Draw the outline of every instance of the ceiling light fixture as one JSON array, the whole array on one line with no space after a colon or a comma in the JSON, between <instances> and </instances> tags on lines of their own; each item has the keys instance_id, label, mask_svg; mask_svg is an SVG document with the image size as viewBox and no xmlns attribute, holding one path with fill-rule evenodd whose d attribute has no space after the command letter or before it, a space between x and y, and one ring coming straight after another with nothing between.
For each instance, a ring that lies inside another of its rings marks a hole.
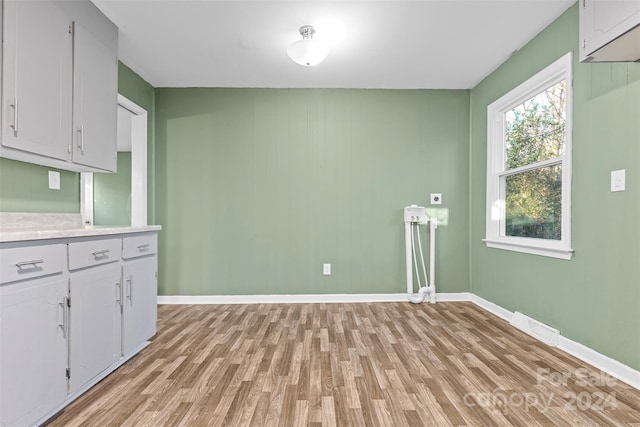
<instances>
[{"instance_id":1,"label":"ceiling light fixture","mask_svg":"<svg viewBox=\"0 0 640 427\"><path fill-rule=\"evenodd\" d=\"M307 25L300 27L299 31L303 38L303 39L295 42L288 47L287 52L288 56L295 62L304 66L314 66L320 63L325 59L329 52L328 46L323 41L313 39L313 35L315 34L314 26Z\"/></svg>"}]
</instances>

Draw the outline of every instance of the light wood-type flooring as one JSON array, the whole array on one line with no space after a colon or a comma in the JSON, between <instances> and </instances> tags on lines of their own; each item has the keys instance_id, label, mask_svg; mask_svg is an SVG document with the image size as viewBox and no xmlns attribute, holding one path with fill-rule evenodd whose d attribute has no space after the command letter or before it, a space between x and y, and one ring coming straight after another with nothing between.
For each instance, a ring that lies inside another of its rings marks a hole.
<instances>
[{"instance_id":1,"label":"light wood-type flooring","mask_svg":"<svg viewBox=\"0 0 640 427\"><path fill-rule=\"evenodd\" d=\"M547 346L511 327L508 323L470 303L451 302L432 305L403 303L210 305L159 305L158 333L150 346L52 419L49 426L305 426L438 426L459 425L478 426L595 425L640 426L640 392L559 350Z\"/></svg>"}]
</instances>

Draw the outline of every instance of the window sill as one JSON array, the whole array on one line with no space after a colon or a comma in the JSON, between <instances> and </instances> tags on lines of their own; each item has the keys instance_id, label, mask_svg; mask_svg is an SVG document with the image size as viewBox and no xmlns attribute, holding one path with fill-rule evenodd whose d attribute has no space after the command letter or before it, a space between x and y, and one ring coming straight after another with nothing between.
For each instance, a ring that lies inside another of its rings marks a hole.
<instances>
[{"instance_id":1,"label":"window sill","mask_svg":"<svg viewBox=\"0 0 640 427\"><path fill-rule=\"evenodd\" d=\"M567 249L533 244L529 244L522 242L501 241L484 239L483 240L487 247L518 252L567 260L571 260L574 253L573 249Z\"/></svg>"}]
</instances>

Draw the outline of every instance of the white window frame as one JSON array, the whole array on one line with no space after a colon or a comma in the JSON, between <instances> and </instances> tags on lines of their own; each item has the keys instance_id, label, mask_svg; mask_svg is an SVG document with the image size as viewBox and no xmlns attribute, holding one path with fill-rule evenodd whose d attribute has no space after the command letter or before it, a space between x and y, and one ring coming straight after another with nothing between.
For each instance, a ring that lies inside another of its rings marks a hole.
<instances>
[{"instance_id":1,"label":"white window frame","mask_svg":"<svg viewBox=\"0 0 640 427\"><path fill-rule=\"evenodd\" d=\"M573 56L570 52L565 55L494 102L487 107L487 170L486 213L486 237L483 241L488 247L570 260L573 254L571 247L571 190L572 106L572 74ZM564 154L558 158L535 163L507 171L505 169L506 148L505 143L505 113L562 80L566 80L566 118ZM561 240L555 240L508 236L505 235L505 195L501 193L500 181L510 175L553 165L562 165L562 187Z\"/></svg>"}]
</instances>

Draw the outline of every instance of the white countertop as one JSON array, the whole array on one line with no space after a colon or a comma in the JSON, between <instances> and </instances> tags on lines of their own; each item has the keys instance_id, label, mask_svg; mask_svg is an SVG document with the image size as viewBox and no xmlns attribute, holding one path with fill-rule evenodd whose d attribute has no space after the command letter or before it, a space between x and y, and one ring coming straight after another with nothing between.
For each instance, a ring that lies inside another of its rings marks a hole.
<instances>
[{"instance_id":1,"label":"white countertop","mask_svg":"<svg viewBox=\"0 0 640 427\"><path fill-rule=\"evenodd\" d=\"M63 238L86 237L145 232L162 230L160 225L134 226L83 226L80 214L19 213L0 212L0 243Z\"/></svg>"},{"instance_id":2,"label":"white countertop","mask_svg":"<svg viewBox=\"0 0 640 427\"><path fill-rule=\"evenodd\" d=\"M73 227L62 227L46 229L40 228L28 228L0 229L0 243L24 241L64 238L100 236L107 235L135 233L153 231L159 231L162 227L158 225L150 225L148 226L137 226L133 227L129 226L95 226Z\"/></svg>"}]
</instances>

